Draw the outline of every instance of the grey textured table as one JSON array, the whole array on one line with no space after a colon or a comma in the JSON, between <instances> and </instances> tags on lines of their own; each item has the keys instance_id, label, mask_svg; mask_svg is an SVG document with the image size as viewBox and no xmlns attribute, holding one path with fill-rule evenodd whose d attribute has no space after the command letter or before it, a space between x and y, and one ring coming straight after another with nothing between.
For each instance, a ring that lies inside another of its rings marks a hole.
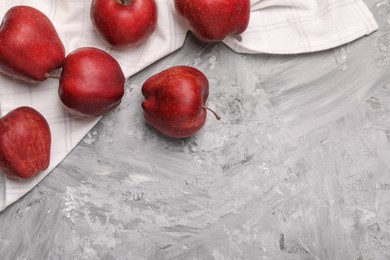
<instances>
[{"instance_id":1,"label":"grey textured table","mask_svg":"<svg viewBox=\"0 0 390 260\"><path fill-rule=\"evenodd\" d=\"M201 44L189 35L183 48L127 80L125 98L120 107L102 119L63 162L32 191L0 214L0 259L219 259L390 259L390 1L366 1L381 27L377 32L339 48L316 53L286 56L280 55L245 55L234 53L222 44ZM203 131L188 139L175 140L164 137L143 123L141 85L151 75L173 65L191 65L203 71L210 80L210 97L207 104L223 117L219 123L210 113Z\"/></svg>"}]
</instances>

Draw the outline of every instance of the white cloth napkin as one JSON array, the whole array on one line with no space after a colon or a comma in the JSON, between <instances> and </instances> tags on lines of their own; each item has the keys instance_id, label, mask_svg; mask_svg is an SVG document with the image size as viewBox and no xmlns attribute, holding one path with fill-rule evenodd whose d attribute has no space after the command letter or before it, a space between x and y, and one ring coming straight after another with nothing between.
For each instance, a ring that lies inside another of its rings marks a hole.
<instances>
[{"instance_id":1,"label":"white cloth napkin","mask_svg":"<svg viewBox=\"0 0 390 260\"><path fill-rule=\"evenodd\" d=\"M251 0L252 7L250 23L246 32L239 37L229 37L223 42L235 51L245 53L279 53L284 54L310 52L331 48L347 43L365 35L369 34L377 29L376 21L362 0ZM115 51L103 44L94 31L89 16L91 0L0 0L0 16L1 20L8 8L18 5L27 5L35 7L47 15L52 21L64 43L67 53L79 47L88 46L98 47L112 54L121 65L126 77L131 76L154 62L178 49L183 45L187 31L178 20L174 11L172 0L156 0L159 12L157 29L147 42L138 48L121 51ZM52 140L51 163L47 170L27 181L18 181L10 179L0 173L0 212L28 192L56 167L100 119L76 119L66 114L60 105L57 93L58 80L50 79L37 85L31 86L4 76L0 75L0 114L4 115L12 109L25 105L33 107L42 113L48 121L52 132Z\"/></svg>"}]
</instances>

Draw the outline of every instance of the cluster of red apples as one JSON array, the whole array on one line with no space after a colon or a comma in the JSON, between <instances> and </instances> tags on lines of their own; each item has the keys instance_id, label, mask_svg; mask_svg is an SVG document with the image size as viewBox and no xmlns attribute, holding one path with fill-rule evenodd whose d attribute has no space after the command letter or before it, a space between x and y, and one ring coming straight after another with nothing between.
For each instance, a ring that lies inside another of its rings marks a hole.
<instances>
[{"instance_id":1,"label":"cluster of red apples","mask_svg":"<svg viewBox=\"0 0 390 260\"><path fill-rule=\"evenodd\" d=\"M59 99L63 106L70 114L85 117L96 117L104 115L119 105L124 94L125 77L119 63L109 54L99 49L92 47L79 48L66 55L64 46L51 21L40 11L30 6L15 6L7 11L0 26L0 72L8 76L35 86L50 77L59 79L58 91ZM207 109L219 119L218 115L205 105L209 92L208 80L202 72L190 66L174 66L166 69L148 78L141 88L145 99L142 103L145 121L165 135L176 138L190 137L202 128L206 120ZM0 171L12 178L27 179L48 168L50 161L51 134L49 124L40 112L30 107L24 106L14 109L0 119ZM158 13L154 0L92 0L90 11L91 22L101 39L118 50L135 47L144 43L155 31ZM174 0L176 12L183 24L199 39L204 42L221 41L229 34L239 34L245 31L249 21L250 0ZM59 76L52 73L60 70Z\"/></svg>"}]
</instances>

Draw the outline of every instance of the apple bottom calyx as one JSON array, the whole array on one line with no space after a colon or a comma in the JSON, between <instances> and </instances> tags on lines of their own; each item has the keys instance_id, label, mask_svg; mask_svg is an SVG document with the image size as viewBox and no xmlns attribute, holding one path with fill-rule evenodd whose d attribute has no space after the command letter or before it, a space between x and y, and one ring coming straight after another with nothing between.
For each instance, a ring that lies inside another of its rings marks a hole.
<instances>
[{"instance_id":1,"label":"apple bottom calyx","mask_svg":"<svg viewBox=\"0 0 390 260\"><path fill-rule=\"evenodd\" d=\"M51 133L48 123L44 117L36 110L30 107L23 106L11 111L0 119L0 171L11 178L24 179L28 179L42 171L47 169L50 163Z\"/></svg>"}]
</instances>

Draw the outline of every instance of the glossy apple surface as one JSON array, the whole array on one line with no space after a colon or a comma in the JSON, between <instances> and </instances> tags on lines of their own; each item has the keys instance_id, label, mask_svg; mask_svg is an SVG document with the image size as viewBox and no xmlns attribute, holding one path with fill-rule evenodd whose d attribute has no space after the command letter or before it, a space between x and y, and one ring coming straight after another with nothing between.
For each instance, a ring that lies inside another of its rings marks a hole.
<instances>
[{"instance_id":1,"label":"glossy apple surface","mask_svg":"<svg viewBox=\"0 0 390 260\"><path fill-rule=\"evenodd\" d=\"M144 83L142 87L142 93L146 99L142 103L142 107L144 111L144 118L146 122L164 134L171 137L180 138L190 137L201 129L205 123L207 114L205 103L208 97L209 91L209 85L208 80L202 72L195 68L188 66L175 66L162 71L148 78Z\"/></svg>"},{"instance_id":2,"label":"glossy apple surface","mask_svg":"<svg viewBox=\"0 0 390 260\"><path fill-rule=\"evenodd\" d=\"M33 7L23 6L15 6L7 11L0 27L0 71L5 74L25 81L33 83L45 80L51 71L60 67L65 56L65 49L51 21L41 12Z\"/></svg>"},{"instance_id":3,"label":"glossy apple surface","mask_svg":"<svg viewBox=\"0 0 390 260\"><path fill-rule=\"evenodd\" d=\"M238 35L244 32L248 25L250 17L250 0L174 0L175 9L179 17L190 31L201 41L206 42L220 41L224 39L229 35Z\"/></svg>"},{"instance_id":4,"label":"glossy apple surface","mask_svg":"<svg viewBox=\"0 0 390 260\"><path fill-rule=\"evenodd\" d=\"M0 171L12 178L27 179L48 168L50 160L51 135L49 126L45 118L36 110L30 107L19 107L0 118Z\"/></svg>"},{"instance_id":5,"label":"glossy apple surface","mask_svg":"<svg viewBox=\"0 0 390 260\"><path fill-rule=\"evenodd\" d=\"M71 52L65 59L63 65L59 82L59 96L62 103L66 109L75 115L95 117L104 115L119 105L124 94L124 89L125 77L121 68L117 61L109 54L99 49L91 47L83 47Z\"/></svg>"},{"instance_id":6,"label":"glossy apple surface","mask_svg":"<svg viewBox=\"0 0 390 260\"><path fill-rule=\"evenodd\" d=\"M93 0L91 6L90 13L90 17L95 29L102 39L113 47L120 48L131 48L139 45L146 41L155 30L157 22L157 8L154 0Z\"/></svg>"}]
</instances>

